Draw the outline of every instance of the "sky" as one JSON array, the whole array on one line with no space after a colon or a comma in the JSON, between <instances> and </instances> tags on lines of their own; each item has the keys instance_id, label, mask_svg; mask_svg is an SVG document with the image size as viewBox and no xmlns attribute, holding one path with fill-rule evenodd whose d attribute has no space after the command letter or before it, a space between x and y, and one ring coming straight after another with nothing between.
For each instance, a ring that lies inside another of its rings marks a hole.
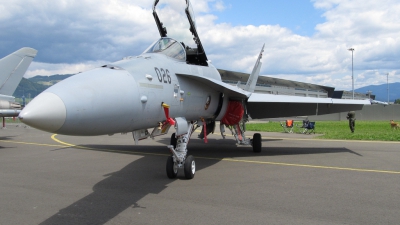
<instances>
[{"instance_id":1,"label":"sky","mask_svg":"<svg viewBox=\"0 0 400 225\"><path fill-rule=\"evenodd\" d=\"M282 1L202 0L191 0L196 18L197 30L208 57L216 68L250 73L263 44L265 43L265 49L262 60L263 63L260 74L268 76L334 87L338 90L352 90L352 61L355 89L369 85L377 85L386 83L389 76L389 83L400 82L400 0L286 0ZM139 55L152 43L160 37L152 13L153 0L0 0L0 57L4 57L22 47L31 47L38 50L38 54L25 75L26 79L38 75L73 74L85 71L130 56ZM160 0L157 10L159 17L167 28L168 36L183 42L190 46L194 46L184 10L185 0ZM354 52L348 51L354 47Z\"/></svg>"}]
</instances>

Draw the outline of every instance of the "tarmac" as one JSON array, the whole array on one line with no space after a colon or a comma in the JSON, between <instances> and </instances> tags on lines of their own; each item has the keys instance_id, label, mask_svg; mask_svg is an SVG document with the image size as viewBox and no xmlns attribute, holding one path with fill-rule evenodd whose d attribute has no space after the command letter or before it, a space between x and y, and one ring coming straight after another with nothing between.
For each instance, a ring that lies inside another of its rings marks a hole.
<instances>
[{"instance_id":1,"label":"tarmac","mask_svg":"<svg viewBox=\"0 0 400 225\"><path fill-rule=\"evenodd\" d=\"M198 132L193 134L188 147L189 153L195 157L197 170L193 180L185 180L183 171L179 172L177 179L168 179L165 170L170 134L144 140L135 145L131 134L118 134L111 136L79 137L50 134L19 124L7 124L7 128L0 130L0 224L282 224L397 224L400 219L400 153L399 142L387 142L328 140L315 139L315 135L279 133L262 133L262 153L254 153L250 146L236 146L235 141L230 134L224 140L219 133L209 135L207 144L197 138ZM251 136L253 131L246 134Z\"/></svg>"}]
</instances>

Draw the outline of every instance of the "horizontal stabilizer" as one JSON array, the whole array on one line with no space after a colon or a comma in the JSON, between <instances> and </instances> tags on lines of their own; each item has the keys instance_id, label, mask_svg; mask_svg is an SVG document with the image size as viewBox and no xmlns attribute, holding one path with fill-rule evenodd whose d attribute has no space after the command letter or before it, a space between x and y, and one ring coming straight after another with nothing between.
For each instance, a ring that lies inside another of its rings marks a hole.
<instances>
[{"instance_id":1,"label":"horizontal stabilizer","mask_svg":"<svg viewBox=\"0 0 400 225\"><path fill-rule=\"evenodd\" d=\"M32 48L24 47L9 55L1 59L0 60L0 94L5 95L12 95L16 89L21 80L36 54L37 54L37 50Z\"/></svg>"}]
</instances>

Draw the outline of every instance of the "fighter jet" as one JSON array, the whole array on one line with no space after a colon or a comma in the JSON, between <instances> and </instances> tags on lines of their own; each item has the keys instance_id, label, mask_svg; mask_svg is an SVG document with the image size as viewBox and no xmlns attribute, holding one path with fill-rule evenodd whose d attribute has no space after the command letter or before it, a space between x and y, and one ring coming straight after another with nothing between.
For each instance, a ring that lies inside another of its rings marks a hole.
<instances>
[{"instance_id":1,"label":"fighter jet","mask_svg":"<svg viewBox=\"0 0 400 225\"><path fill-rule=\"evenodd\" d=\"M15 99L12 95L16 89L26 71L37 53L37 50L32 48L24 47L6 56L0 60L0 117L16 117L21 111L21 105L15 101Z\"/></svg>"},{"instance_id":2,"label":"fighter jet","mask_svg":"<svg viewBox=\"0 0 400 225\"><path fill-rule=\"evenodd\" d=\"M287 96L253 93L260 70L263 48L259 55L252 72L244 89L221 82L221 75L208 59L197 32L190 2L186 0L185 12L190 25L189 29L195 42L194 48L167 36L167 30L157 15L156 8L159 0L153 3L153 14L161 37L152 44L141 54L135 57L130 57L73 76L49 88L32 100L20 114L19 118L26 124L41 130L59 134L89 136L131 132L136 145L141 139L166 134L171 127L175 130L170 139L170 145L167 146L171 154L167 159L166 168L167 176L172 179L176 177L179 170L183 169L186 178L191 179L195 176L196 166L194 157L188 154L187 147L192 134L197 128L202 127L200 138L207 142L207 135L214 131L217 121L220 121L221 134L224 138L225 126L232 131L238 145L251 145L254 152L260 152L263 146L260 133L255 133L252 139L245 137L245 124L250 119L267 118L284 116L317 115L362 109L364 104L369 104L369 101L342 100L336 99Z\"/></svg>"}]
</instances>

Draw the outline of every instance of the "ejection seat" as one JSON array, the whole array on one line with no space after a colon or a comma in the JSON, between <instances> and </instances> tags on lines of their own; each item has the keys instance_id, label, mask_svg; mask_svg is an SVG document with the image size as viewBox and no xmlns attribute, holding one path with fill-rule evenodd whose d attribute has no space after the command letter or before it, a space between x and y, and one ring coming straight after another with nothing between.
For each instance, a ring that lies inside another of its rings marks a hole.
<instances>
[{"instance_id":1,"label":"ejection seat","mask_svg":"<svg viewBox=\"0 0 400 225\"><path fill-rule=\"evenodd\" d=\"M206 66L209 64L203 59L204 57L204 53L199 53L197 48L190 48L189 46L185 46L186 56L186 60L187 64L198 65L202 66Z\"/></svg>"}]
</instances>

